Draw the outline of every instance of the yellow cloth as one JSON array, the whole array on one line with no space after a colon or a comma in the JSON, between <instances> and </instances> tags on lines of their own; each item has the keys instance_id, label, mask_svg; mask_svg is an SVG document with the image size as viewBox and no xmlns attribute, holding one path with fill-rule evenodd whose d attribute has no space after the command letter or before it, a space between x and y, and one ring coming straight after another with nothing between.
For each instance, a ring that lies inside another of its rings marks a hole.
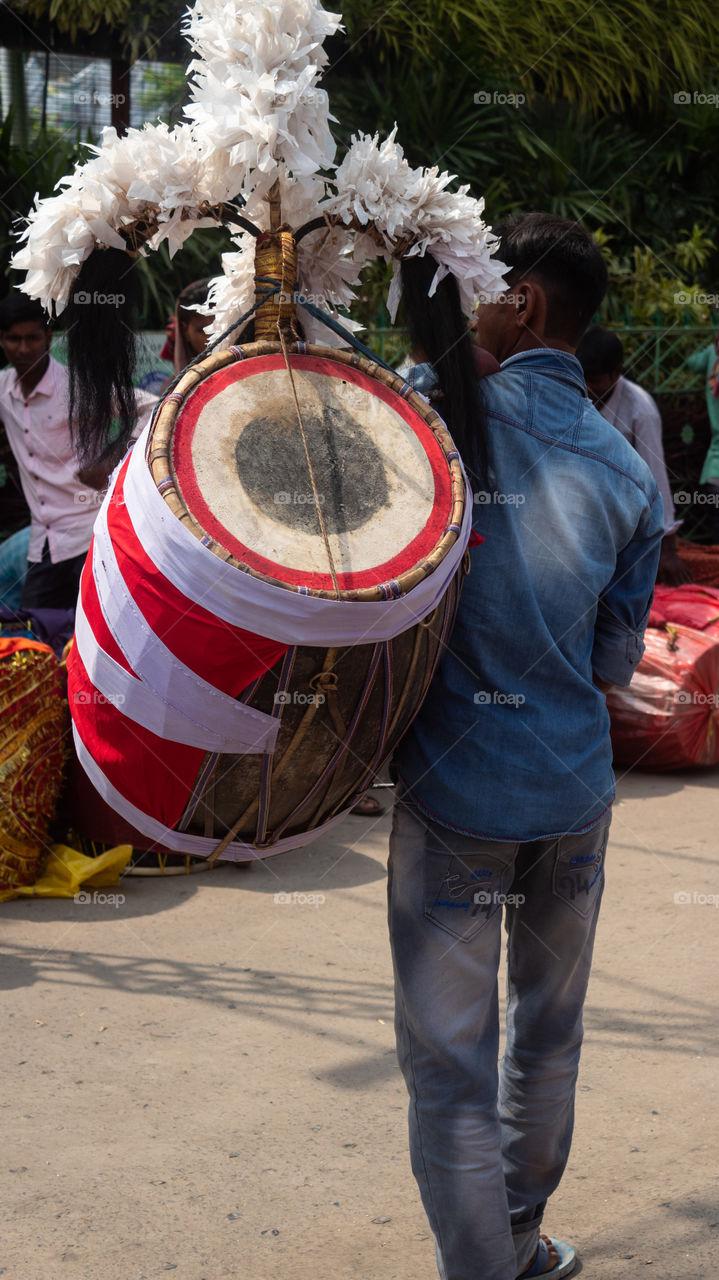
<instances>
[{"instance_id":1,"label":"yellow cloth","mask_svg":"<svg viewBox=\"0 0 719 1280\"><path fill-rule=\"evenodd\" d=\"M34 884L0 891L0 903L19 897L74 898L81 887L102 888L119 883L119 875L132 858L132 845L119 845L95 857L88 857L77 851L64 845L56 844L51 847L44 874L40 876Z\"/></svg>"}]
</instances>

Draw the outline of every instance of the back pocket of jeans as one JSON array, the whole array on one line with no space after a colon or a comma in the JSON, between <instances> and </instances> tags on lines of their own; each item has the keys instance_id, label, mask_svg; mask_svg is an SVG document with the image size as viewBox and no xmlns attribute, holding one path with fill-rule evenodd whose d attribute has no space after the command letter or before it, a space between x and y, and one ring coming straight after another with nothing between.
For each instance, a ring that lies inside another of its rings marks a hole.
<instances>
[{"instance_id":1,"label":"back pocket of jeans","mask_svg":"<svg viewBox=\"0 0 719 1280\"><path fill-rule=\"evenodd\" d=\"M512 877L513 857L516 846L507 845L507 860L483 853L453 854L427 851L425 855L425 917L457 940L467 943L476 937L494 915L501 910Z\"/></svg>"},{"instance_id":2,"label":"back pocket of jeans","mask_svg":"<svg viewBox=\"0 0 719 1280\"><path fill-rule=\"evenodd\" d=\"M581 916L588 917L602 891L604 880L604 863L609 831L608 822L601 832L596 827L580 835L563 837L560 841L553 874L553 890L555 895Z\"/></svg>"}]
</instances>

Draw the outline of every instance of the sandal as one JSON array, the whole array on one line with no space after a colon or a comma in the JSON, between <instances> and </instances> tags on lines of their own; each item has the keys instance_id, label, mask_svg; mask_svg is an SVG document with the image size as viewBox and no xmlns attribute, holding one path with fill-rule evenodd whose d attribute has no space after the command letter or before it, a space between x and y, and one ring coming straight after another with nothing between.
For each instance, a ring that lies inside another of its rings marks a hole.
<instances>
[{"instance_id":1,"label":"sandal","mask_svg":"<svg viewBox=\"0 0 719 1280\"><path fill-rule=\"evenodd\" d=\"M360 816L377 817L384 813L384 809L372 795L367 794L351 808L349 812L354 815Z\"/></svg>"},{"instance_id":2,"label":"sandal","mask_svg":"<svg viewBox=\"0 0 719 1280\"><path fill-rule=\"evenodd\" d=\"M576 1266L576 1254L574 1248L567 1243L558 1239L540 1235L537 1253L530 1267L522 1273L518 1280L527 1280L531 1277L543 1277L547 1280L559 1280L563 1277L569 1276ZM554 1267L548 1270L549 1256L549 1248L551 1244L558 1255L558 1260Z\"/></svg>"}]
</instances>

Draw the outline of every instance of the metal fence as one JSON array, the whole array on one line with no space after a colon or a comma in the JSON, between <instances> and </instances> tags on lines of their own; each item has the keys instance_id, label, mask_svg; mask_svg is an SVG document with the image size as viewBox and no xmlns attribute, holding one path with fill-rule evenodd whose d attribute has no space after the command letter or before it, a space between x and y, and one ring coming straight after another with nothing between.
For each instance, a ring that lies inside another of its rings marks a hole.
<instances>
[{"instance_id":1,"label":"metal fence","mask_svg":"<svg viewBox=\"0 0 719 1280\"><path fill-rule=\"evenodd\" d=\"M77 134L84 139L88 133L98 139L104 126L110 125L113 101L110 60L71 54L48 53L31 52L24 56L24 79L28 118L32 128L49 127L57 129L71 137ZM130 69L130 125L140 128L145 121L166 117L176 106L186 86L184 70L172 64L139 60ZM5 51L0 49L0 102L5 115L12 100L11 77Z\"/></svg>"},{"instance_id":2,"label":"metal fence","mask_svg":"<svg viewBox=\"0 0 719 1280\"><path fill-rule=\"evenodd\" d=\"M686 362L690 356L713 342L717 330L704 326L674 326L669 328L659 327L628 327L615 330L623 343L625 351L624 371L627 376L641 385L652 394L697 391L704 390L703 376L689 369Z\"/></svg>"}]
</instances>

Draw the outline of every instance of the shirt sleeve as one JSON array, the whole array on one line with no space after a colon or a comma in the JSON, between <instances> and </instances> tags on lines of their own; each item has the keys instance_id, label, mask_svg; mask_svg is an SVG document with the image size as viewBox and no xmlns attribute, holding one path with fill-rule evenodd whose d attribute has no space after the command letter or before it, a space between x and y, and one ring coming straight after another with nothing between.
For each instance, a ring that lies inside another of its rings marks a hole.
<instances>
[{"instance_id":1,"label":"shirt sleeve","mask_svg":"<svg viewBox=\"0 0 719 1280\"><path fill-rule=\"evenodd\" d=\"M708 361L709 353L713 352L713 347L705 347L698 351L693 353L686 361L687 366L692 370L696 372L705 372Z\"/></svg>"},{"instance_id":2,"label":"shirt sleeve","mask_svg":"<svg viewBox=\"0 0 719 1280\"><path fill-rule=\"evenodd\" d=\"M661 495L664 515L664 534L675 533L683 521L676 519L673 499L668 477L663 446L661 417L658 408L652 399L647 396L635 410L633 419L634 447L651 471Z\"/></svg>"},{"instance_id":3,"label":"shirt sleeve","mask_svg":"<svg viewBox=\"0 0 719 1280\"><path fill-rule=\"evenodd\" d=\"M139 437L150 419L151 416L159 397L142 389L134 389L135 401L137 416L136 422L130 438L130 444L133 444Z\"/></svg>"},{"instance_id":4,"label":"shirt sleeve","mask_svg":"<svg viewBox=\"0 0 719 1280\"><path fill-rule=\"evenodd\" d=\"M643 638L652 602L662 538L664 534L661 498L657 490L651 503L647 506L633 537L619 555L614 576L599 601L595 630L592 663L593 673L600 679L619 686L628 686L644 651Z\"/></svg>"}]
</instances>

